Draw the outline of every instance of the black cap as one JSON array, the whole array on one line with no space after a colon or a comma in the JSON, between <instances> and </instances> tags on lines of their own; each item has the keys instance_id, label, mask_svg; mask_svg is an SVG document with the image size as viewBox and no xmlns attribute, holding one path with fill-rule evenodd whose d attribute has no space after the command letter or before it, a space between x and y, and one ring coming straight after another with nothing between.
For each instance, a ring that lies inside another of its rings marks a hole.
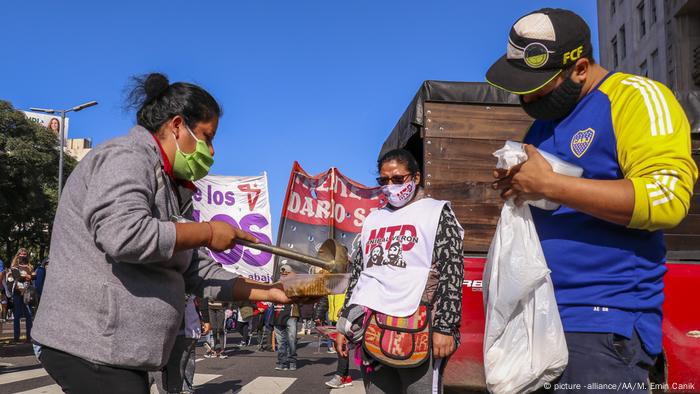
<instances>
[{"instance_id":1,"label":"black cap","mask_svg":"<svg viewBox=\"0 0 700 394\"><path fill-rule=\"evenodd\" d=\"M560 9L544 8L521 17L511 28L506 53L487 70L486 79L490 84L515 94L528 94L538 90L559 75L563 69L573 64L580 58L589 56L592 52L589 27L580 16L568 10Z\"/></svg>"}]
</instances>

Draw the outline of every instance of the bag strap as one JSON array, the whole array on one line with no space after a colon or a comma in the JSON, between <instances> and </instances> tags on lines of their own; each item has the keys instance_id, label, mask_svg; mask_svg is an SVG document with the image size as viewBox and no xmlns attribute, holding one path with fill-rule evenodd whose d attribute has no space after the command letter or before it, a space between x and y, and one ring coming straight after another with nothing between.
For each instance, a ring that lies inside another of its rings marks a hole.
<instances>
[{"instance_id":1,"label":"bag strap","mask_svg":"<svg viewBox=\"0 0 700 394\"><path fill-rule=\"evenodd\" d=\"M430 332L432 332L432 309L430 303L420 303L418 308L415 313L411 316L396 318L390 315L380 313L376 311L372 311L372 314L378 327L382 329L388 329L408 333L416 333L424 330L427 326ZM423 306L425 309L425 323L414 329L398 327L398 326L384 324L380 323L380 315L385 322L390 317L400 320L403 319L419 318L418 316L421 312Z\"/></svg>"}]
</instances>

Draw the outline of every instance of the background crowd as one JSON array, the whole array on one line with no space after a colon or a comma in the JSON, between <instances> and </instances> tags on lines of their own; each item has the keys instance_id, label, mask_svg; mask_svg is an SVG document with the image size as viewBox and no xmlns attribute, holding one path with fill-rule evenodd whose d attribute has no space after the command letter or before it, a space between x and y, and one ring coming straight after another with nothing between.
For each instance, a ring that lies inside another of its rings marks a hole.
<instances>
[{"instance_id":1,"label":"background crowd","mask_svg":"<svg viewBox=\"0 0 700 394\"><path fill-rule=\"evenodd\" d=\"M244 348L261 352L277 352L276 370L293 371L297 369L297 355L296 351L300 336L316 334L317 345L327 347L326 353L335 354L332 342L326 335L327 331L314 329L335 326L345 299L345 295L333 295L322 298L315 304L297 305L293 304L279 305L268 302L247 302L227 303L186 295L184 322L169 362L160 374L152 374L152 382L165 391L176 391L173 386L182 384L181 392L194 392L195 350L199 345L205 349L204 358L227 359L232 349ZM0 324L13 323L13 344L31 343L31 329L40 301L49 260L33 261L31 254L26 248L20 248L9 264L0 260ZM338 388L352 385L352 379L349 375L349 358L339 356L337 374L326 384L330 387ZM289 266L284 265L280 270L282 275L292 274ZM238 333L235 341L227 343L228 334Z\"/></svg>"},{"instance_id":2,"label":"background crowd","mask_svg":"<svg viewBox=\"0 0 700 394\"><path fill-rule=\"evenodd\" d=\"M8 265L0 260L0 325L13 320L13 342L30 342L32 325L41 296L49 262L47 258L39 262L33 262L27 249L21 247L14 256ZM25 320L25 337L21 338L21 319Z\"/></svg>"}]
</instances>

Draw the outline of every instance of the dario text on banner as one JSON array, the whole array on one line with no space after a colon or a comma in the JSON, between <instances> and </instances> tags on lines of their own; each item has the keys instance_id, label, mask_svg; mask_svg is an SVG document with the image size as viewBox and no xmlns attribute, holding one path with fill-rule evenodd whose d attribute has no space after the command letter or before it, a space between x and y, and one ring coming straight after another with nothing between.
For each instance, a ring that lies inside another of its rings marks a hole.
<instances>
[{"instance_id":1,"label":"dario text on banner","mask_svg":"<svg viewBox=\"0 0 700 394\"><path fill-rule=\"evenodd\" d=\"M357 244L356 239L361 231L364 220L370 212L384 205L386 201L379 187L370 188L356 182L345 176L335 167L323 173L314 176L307 174L296 161L291 173L283 208L278 240L279 245L305 254L316 255L321 245L326 239L333 238L348 248L351 257ZM278 258L278 264L290 264L295 272L313 272L313 268L303 263L285 258Z\"/></svg>"}]
</instances>

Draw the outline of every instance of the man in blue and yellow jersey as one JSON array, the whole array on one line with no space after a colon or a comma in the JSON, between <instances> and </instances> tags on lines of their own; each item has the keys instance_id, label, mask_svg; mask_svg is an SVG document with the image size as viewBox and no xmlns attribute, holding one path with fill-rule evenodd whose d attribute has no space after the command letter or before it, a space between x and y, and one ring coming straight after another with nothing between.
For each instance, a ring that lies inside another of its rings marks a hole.
<instances>
[{"instance_id":1,"label":"man in blue and yellow jersey","mask_svg":"<svg viewBox=\"0 0 700 394\"><path fill-rule=\"evenodd\" d=\"M486 78L492 85L519 95L523 109L535 119L525 138L528 161L509 170L496 170L494 187L502 190L502 198L515 198L516 203L543 198L562 204L556 211L547 211L532 207L531 211L551 274L569 351L569 364L556 385L562 392L577 386L579 392L600 392L600 388L629 383L619 392L647 392L648 372L662 348L662 311L666 252L662 230L676 226L687 214L698 170L691 156L690 127L684 112L670 90L662 84L640 76L608 71L594 62L590 40L590 29L582 18L570 11L559 9L541 9L520 18L511 28L506 53L487 71ZM574 178L554 173L550 166L534 147L553 154L584 169L583 178Z\"/></svg>"}]
</instances>

